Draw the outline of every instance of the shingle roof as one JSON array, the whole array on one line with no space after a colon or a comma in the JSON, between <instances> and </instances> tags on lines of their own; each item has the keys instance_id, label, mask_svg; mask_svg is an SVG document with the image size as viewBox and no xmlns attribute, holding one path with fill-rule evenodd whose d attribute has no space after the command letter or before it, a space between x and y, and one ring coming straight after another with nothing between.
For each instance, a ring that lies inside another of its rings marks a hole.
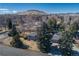
<instances>
[{"instance_id":1,"label":"shingle roof","mask_svg":"<svg viewBox=\"0 0 79 59\"><path fill-rule=\"evenodd\" d=\"M63 33L57 33L53 35L51 40L59 40L61 38L61 34Z\"/></svg>"}]
</instances>

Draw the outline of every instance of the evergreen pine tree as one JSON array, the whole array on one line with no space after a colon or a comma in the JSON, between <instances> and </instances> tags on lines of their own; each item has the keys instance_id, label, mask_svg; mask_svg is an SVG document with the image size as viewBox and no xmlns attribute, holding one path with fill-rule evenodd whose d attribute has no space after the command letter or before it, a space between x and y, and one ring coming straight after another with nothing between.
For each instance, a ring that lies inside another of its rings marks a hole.
<instances>
[{"instance_id":1,"label":"evergreen pine tree","mask_svg":"<svg viewBox=\"0 0 79 59\"><path fill-rule=\"evenodd\" d=\"M43 22L39 36L39 40L38 40L40 51L44 53L48 53L50 50L51 45L50 41L51 37L50 33L48 32L48 28L49 29L47 24L44 22Z\"/></svg>"},{"instance_id":2,"label":"evergreen pine tree","mask_svg":"<svg viewBox=\"0 0 79 59\"><path fill-rule=\"evenodd\" d=\"M14 39L10 42L11 46L18 48L22 48L23 47L23 43L21 42L19 34L16 29L15 25L14 24L11 31L10 32L10 36Z\"/></svg>"},{"instance_id":3,"label":"evergreen pine tree","mask_svg":"<svg viewBox=\"0 0 79 59\"><path fill-rule=\"evenodd\" d=\"M62 55L69 56L73 55L72 54L72 52L73 42L74 42L73 37L74 37L76 32L77 32L78 28L77 29L78 25L77 23L72 23L74 24L70 24L68 30L66 31L65 29L63 33L62 32L62 37L59 42L61 51L62 53Z\"/></svg>"},{"instance_id":4,"label":"evergreen pine tree","mask_svg":"<svg viewBox=\"0 0 79 59\"><path fill-rule=\"evenodd\" d=\"M9 19L8 17L7 22L8 29L12 29L12 22L10 18Z\"/></svg>"},{"instance_id":5,"label":"evergreen pine tree","mask_svg":"<svg viewBox=\"0 0 79 59\"><path fill-rule=\"evenodd\" d=\"M72 33L68 31L64 31L62 34L62 37L59 42L62 55L67 56L71 56L72 54L73 41L73 37Z\"/></svg>"}]
</instances>

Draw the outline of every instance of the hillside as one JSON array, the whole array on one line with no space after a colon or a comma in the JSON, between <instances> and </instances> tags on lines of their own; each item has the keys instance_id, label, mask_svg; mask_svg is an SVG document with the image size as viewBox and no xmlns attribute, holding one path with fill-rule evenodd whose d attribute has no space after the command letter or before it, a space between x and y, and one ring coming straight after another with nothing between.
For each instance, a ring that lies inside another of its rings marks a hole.
<instances>
[{"instance_id":1,"label":"hillside","mask_svg":"<svg viewBox=\"0 0 79 59\"><path fill-rule=\"evenodd\" d=\"M46 15L47 13L42 11L36 10L28 10L26 11L16 13L19 15Z\"/></svg>"},{"instance_id":2,"label":"hillside","mask_svg":"<svg viewBox=\"0 0 79 59\"><path fill-rule=\"evenodd\" d=\"M48 14L42 11L36 10L27 10L29 11L25 11L14 14L8 14L0 15L0 29L2 27L6 27L7 23L7 19L10 18L11 19L13 23L17 25L18 23L18 25L23 27L23 26L27 28L28 29L32 28L33 29L34 28L35 30L35 25L37 28L40 24L41 26L41 22L44 21L46 22L47 20L52 19L53 20L54 19L59 21L63 20L65 25L67 25L70 21L72 23L76 21L77 22L79 22L79 13L69 13L61 14L63 13L59 14ZM22 29L22 28L21 27L21 29Z\"/></svg>"}]
</instances>

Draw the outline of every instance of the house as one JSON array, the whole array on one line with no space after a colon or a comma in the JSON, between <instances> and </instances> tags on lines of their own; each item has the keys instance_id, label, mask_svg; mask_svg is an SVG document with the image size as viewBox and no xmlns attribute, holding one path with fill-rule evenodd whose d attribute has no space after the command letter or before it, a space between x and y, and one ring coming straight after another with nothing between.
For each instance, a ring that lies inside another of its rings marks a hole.
<instances>
[{"instance_id":1,"label":"house","mask_svg":"<svg viewBox=\"0 0 79 59\"><path fill-rule=\"evenodd\" d=\"M59 45L59 40L62 36L62 33L60 32L56 33L52 36L51 42L53 44L50 46L54 46L58 47Z\"/></svg>"},{"instance_id":2,"label":"house","mask_svg":"<svg viewBox=\"0 0 79 59\"><path fill-rule=\"evenodd\" d=\"M31 32L31 33L27 35L27 39L30 40L36 40L37 38L37 33L33 32Z\"/></svg>"}]
</instances>

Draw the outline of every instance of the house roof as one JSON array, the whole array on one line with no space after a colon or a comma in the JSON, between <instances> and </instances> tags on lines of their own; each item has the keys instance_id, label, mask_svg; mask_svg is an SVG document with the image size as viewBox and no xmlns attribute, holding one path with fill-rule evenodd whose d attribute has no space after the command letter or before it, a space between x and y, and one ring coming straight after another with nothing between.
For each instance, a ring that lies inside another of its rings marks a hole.
<instances>
[{"instance_id":1,"label":"house roof","mask_svg":"<svg viewBox=\"0 0 79 59\"><path fill-rule=\"evenodd\" d=\"M51 40L59 40L60 39L62 35L61 34L63 33L58 32L60 33L57 33L53 35Z\"/></svg>"},{"instance_id":2,"label":"house roof","mask_svg":"<svg viewBox=\"0 0 79 59\"><path fill-rule=\"evenodd\" d=\"M33 32L28 35L32 36L36 36L38 34L34 32Z\"/></svg>"}]
</instances>

